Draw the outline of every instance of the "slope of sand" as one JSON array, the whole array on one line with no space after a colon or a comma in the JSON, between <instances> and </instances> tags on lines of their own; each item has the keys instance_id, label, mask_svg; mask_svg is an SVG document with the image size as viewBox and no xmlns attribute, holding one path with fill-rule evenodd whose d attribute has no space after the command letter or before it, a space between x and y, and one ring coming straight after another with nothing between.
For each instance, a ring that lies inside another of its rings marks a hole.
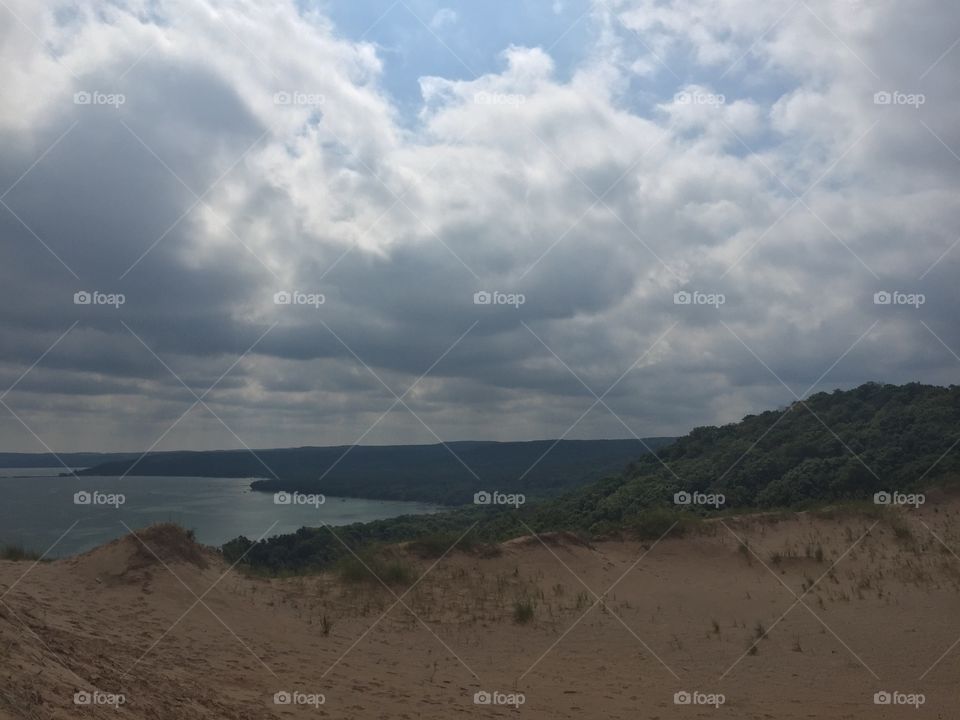
<instances>
[{"instance_id":1,"label":"slope of sand","mask_svg":"<svg viewBox=\"0 0 960 720\"><path fill-rule=\"evenodd\" d=\"M403 582L386 589L373 582L346 583L333 575L265 580L230 571L214 551L197 547L176 528L157 526L108 545L82 556L48 563L0 562L0 718L391 718L526 717L541 718L955 718L960 710L960 644L960 560L941 544L960 552L959 502L942 499L888 521L850 514L742 517L715 523L654 545L615 539L586 545L566 536L520 539L504 544L498 556L483 558L456 552L445 557L406 596ZM876 706L874 692L923 693L923 706ZM723 694L723 705L677 705L673 694L682 691ZM120 706L74 704L74 693L96 691L124 696ZM501 692L500 699L525 701L519 708L474 703L478 691ZM435 562L406 556L401 547L396 556L414 567L414 579ZM527 599L534 605L532 621L515 622L516 602ZM282 691L298 694L296 704L275 704L274 694Z\"/></svg>"}]
</instances>

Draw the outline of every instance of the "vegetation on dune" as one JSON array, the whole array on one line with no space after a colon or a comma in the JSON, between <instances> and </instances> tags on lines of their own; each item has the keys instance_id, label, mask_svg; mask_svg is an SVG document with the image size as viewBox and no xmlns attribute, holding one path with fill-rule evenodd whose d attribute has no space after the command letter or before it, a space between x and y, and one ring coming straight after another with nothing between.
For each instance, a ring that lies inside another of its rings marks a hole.
<instances>
[{"instance_id":1,"label":"vegetation on dune","mask_svg":"<svg viewBox=\"0 0 960 720\"><path fill-rule=\"evenodd\" d=\"M479 553L494 543L533 532L571 531L593 536L624 531L645 540L686 532L697 519L714 513L778 507L804 508L836 502L868 499L877 491L908 491L952 484L960 475L960 459L952 449L960 433L960 386L946 388L913 384L898 386L869 383L853 390L821 393L783 409L749 416L736 423L720 427L701 427L657 452L636 458L621 475L602 478L557 497L512 509L472 507L429 516L410 516L330 529L303 528L294 534L274 537L254 545L244 537L223 546L225 557L263 572L300 571L329 567L346 553L344 544L355 547L411 541L410 549L424 557L438 557L469 529L456 548ZM726 496L721 509L704 506L676 507L673 494L683 491Z\"/></svg>"},{"instance_id":2,"label":"vegetation on dune","mask_svg":"<svg viewBox=\"0 0 960 720\"><path fill-rule=\"evenodd\" d=\"M432 515L407 516L330 528L302 528L295 533L277 536L254 543L246 537L235 538L222 547L225 558L232 563L236 562L260 572L298 572L320 570L334 566L364 547L367 557L374 555L375 546L410 542L409 551L422 558L437 558L454 549L485 555L496 553L494 542L526 533L517 515L484 508L466 508Z\"/></svg>"},{"instance_id":3,"label":"vegetation on dune","mask_svg":"<svg viewBox=\"0 0 960 720\"><path fill-rule=\"evenodd\" d=\"M17 561L36 561L40 559L40 554L30 550L26 549L21 544L5 544L0 546L0 560Z\"/></svg>"},{"instance_id":4,"label":"vegetation on dune","mask_svg":"<svg viewBox=\"0 0 960 720\"><path fill-rule=\"evenodd\" d=\"M410 564L398 557L389 557L379 552L373 546L359 549L353 553L348 553L342 556L335 567L340 579L349 584L366 583L374 585L381 583L388 585L408 585L414 581L415 577L414 571Z\"/></svg>"},{"instance_id":5,"label":"vegetation on dune","mask_svg":"<svg viewBox=\"0 0 960 720\"><path fill-rule=\"evenodd\" d=\"M526 624L532 621L535 616L535 603L530 597L515 601L513 609L513 618L515 623L520 624Z\"/></svg>"}]
</instances>

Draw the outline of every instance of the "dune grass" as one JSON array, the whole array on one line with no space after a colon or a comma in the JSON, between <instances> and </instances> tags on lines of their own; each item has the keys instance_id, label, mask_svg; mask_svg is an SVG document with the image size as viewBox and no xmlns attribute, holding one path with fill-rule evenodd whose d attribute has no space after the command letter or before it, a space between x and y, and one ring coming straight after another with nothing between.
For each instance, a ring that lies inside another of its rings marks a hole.
<instances>
[{"instance_id":1,"label":"dune grass","mask_svg":"<svg viewBox=\"0 0 960 720\"><path fill-rule=\"evenodd\" d=\"M414 581L414 569L411 564L402 559L394 557L389 557L372 549L367 548L355 554L350 554L343 557L336 563L335 570L340 579L346 584L378 584L382 582L388 585L408 585Z\"/></svg>"},{"instance_id":2,"label":"dune grass","mask_svg":"<svg viewBox=\"0 0 960 720\"><path fill-rule=\"evenodd\" d=\"M38 553L27 549L21 544L10 543L0 545L0 559L11 561L38 561L42 556Z\"/></svg>"}]
</instances>

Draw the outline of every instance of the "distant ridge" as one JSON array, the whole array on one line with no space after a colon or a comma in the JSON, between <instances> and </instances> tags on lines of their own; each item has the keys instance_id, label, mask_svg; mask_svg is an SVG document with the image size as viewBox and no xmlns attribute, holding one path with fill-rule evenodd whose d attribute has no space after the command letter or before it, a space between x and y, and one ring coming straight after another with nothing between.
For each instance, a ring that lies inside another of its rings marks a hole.
<instances>
[{"instance_id":1,"label":"distant ridge","mask_svg":"<svg viewBox=\"0 0 960 720\"><path fill-rule=\"evenodd\" d=\"M81 471L80 475L104 475L234 477L261 478L251 484L254 489L271 492L281 490L323 493L329 495L458 504L470 502L474 493L481 489L523 492L532 498L552 496L609 474L621 472L625 466L648 452L668 445L673 439L660 437L642 440L542 440L522 442L465 441L428 445L306 447L280 449L164 452L103 462Z\"/></svg>"},{"instance_id":2,"label":"distant ridge","mask_svg":"<svg viewBox=\"0 0 960 720\"><path fill-rule=\"evenodd\" d=\"M64 464L71 468L83 468L109 462L128 461L137 457L139 453L103 453L87 452L69 453L0 453L0 468L62 468Z\"/></svg>"}]
</instances>

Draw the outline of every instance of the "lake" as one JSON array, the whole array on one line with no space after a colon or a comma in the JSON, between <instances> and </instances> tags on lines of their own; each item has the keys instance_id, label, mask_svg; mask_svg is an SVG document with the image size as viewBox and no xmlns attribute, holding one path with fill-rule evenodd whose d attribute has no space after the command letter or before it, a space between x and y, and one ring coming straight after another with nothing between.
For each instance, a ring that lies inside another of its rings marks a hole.
<instances>
[{"instance_id":1,"label":"lake","mask_svg":"<svg viewBox=\"0 0 960 720\"><path fill-rule=\"evenodd\" d=\"M274 504L274 494L250 491L250 478L229 479L189 477L103 477L56 477L64 468L0 468L0 543L18 543L41 554L67 532L46 557L60 557L84 552L127 533L124 523L134 530L158 522L173 521L195 531L199 543L217 546L242 534L256 540L276 523L266 536L295 532L299 527L326 524L334 526L412 514L428 514L445 509L427 503L329 497L321 504ZM74 494L79 492L98 493L90 504L74 504Z\"/></svg>"}]
</instances>

